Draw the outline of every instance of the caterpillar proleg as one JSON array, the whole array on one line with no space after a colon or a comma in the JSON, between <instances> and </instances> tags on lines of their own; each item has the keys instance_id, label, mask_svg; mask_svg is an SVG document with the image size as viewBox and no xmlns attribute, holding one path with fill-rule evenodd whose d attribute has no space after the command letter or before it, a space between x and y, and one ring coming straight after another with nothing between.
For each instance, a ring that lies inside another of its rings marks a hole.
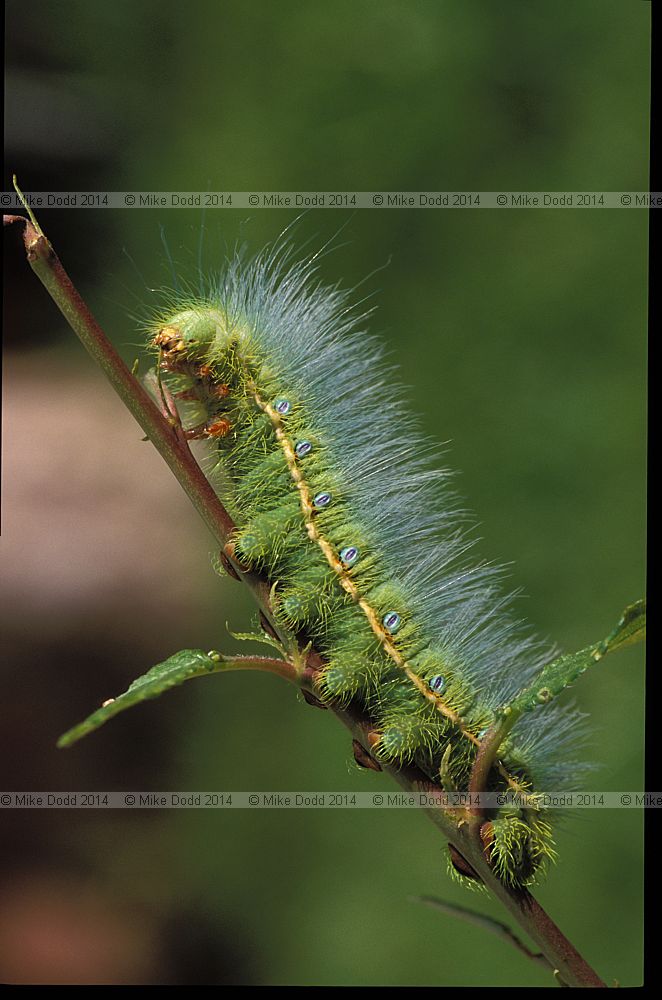
<instances>
[{"instance_id":1,"label":"caterpillar proleg","mask_svg":"<svg viewBox=\"0 0 662 1000\"><path fill-rule=\"evenodd\" d=\"M421 433L381 342L360 328L364 317L352 312L349 293L320 284L314 260L296 261L280 246L247 261L236 255L203 297L181 296L150 322L149 335L163 377L177 400L187 433L212 441L216 464L210 475L237 526L234 549L241 562L266 574L273 586L275 612L282 625L315 644L325 661L315 692L322 701L344 704L355 699L370 715L379 734L377 753L385 761L414 762L437 784L466 790L472 765L495 714L550 661L553 651L511 615L500 568L472 561L466 517L449 483L449 472L436 467L437 445ZM586 768L572 756L584 736L581 713L553 702L521 717L504 742L490 777L490 790L522 792L524 805L494 815L490 828L490 852L496 872L509 883L525 884L554 852L550 824L534 807L537 791L579 788Z\"/></svg>"}]
</instances>

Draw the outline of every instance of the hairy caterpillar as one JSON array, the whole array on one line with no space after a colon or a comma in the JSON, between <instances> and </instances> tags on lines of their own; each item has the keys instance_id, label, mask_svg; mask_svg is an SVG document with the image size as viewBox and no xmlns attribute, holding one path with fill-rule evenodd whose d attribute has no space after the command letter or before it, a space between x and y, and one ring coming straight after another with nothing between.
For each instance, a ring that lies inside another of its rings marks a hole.
<instances>
[{"instance_id":1,"label":"hairy caterpillar","mask_svg":"<svg viewBox=\"0 0 662 1000\"><path fill-rule=\"evenodd\" d=\"M274 585L274 604L280 623L316 645L325 660L316 691L322 700L345 703L355 698L369 711L379 733L378 754L386 760L417 763L438 785L465 790L477 751L497 709L529 682L551 658L551 651L510 615L499 568L471 562L464 515L448 483L449 473L434 468L435 445L420 433L379 341L358 329L361 318L352 314L347 293L320 285L313 261L293 262L281 246L247 261L235 256L204 297L181 296L150 322L149 333L162 375L176 397L189 436L212 440L217 461L211 474L238 528L233 547L241 562L264 572ZM554 703L522 718L509 735L491 772L490 789L520 791L526 804L496 814L490 825L490 850L496 873L513 885L527 882L554 852L550 823L533 807L537 789L572 790L581 783L583 766L569 757L582 735L580 713Z\"/></svg>"}]
</instances>

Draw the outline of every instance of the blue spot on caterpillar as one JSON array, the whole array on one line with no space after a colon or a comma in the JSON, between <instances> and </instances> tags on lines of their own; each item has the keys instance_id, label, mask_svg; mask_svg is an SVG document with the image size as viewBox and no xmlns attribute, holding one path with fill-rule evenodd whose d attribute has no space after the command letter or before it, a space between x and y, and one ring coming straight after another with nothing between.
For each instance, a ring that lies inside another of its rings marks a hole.
<instances>
[{"instance_id":1,"label":"blue spot on caterpillar","mask_svg":"<svg viewBox=\"0 0 662 1000\"><path fill-rule=\"evenodd\" d=\"M339 554L339 557L344 567L349 568L356 564L359 558L359 550L354 546L349 546L342 549Z\"/></svg>"},{"instance_id":2,"label":"blue spot on caterpillar","mask_svg":"<svg viewBox=\"0 0 662 1000\"><path fill-rule=\"evenodd\" d=\"M312 444L308 441L304 440L299 442L295 446L295 453L298 458L302 458L309 454L312 450Z\"/></svg>"},{"instance_id":3,"label":"blue spot on caterpillar","mask_svg":"<svg viewBox=\"0 0 662 1000\"><path fill-rule=\"evenodd\" d=\"M325 660L315 692L321 701L342 704L354 699L369 713L380 736L376 749L382 759L399 763L413 761L438 783L441 766L451 787L465 790L477 751L497 709L535 676L553 653L511 617L499 586L501 570L468 562L461 506L448 486L448 473L433 466L434 444L423 439L403 400L403 393L377 339L358 330L345 292L319 285L313 261L292 262L279 246L248 262L234 258L203 300L184 299L150 324L149 334L163 373L180 403L186 426L220 429L210 436L222 474L222 497L237 525L235 548L240 560L276 581L273 605L282 625L309 636ZM571 750L583 736L580 713L552 702L518 721L502 746L490 778L490 789L535 796L536 790L568 791L581 787L582 771ZM490 850L496 872L511 884L526 884L554 852L550 825L526 805L498 812L491 822Z\"/></svg>"},{"instance_id":4,"label":"blue spot on caterpillar","mask_svg":"<svg viewBox=\"0 0 662 1000\"><path fill-rule=\"evenodd\" d=\"M332 500L332 496L329 492L323 491L314 496L313 501L313 506L318 509L322 509L330 505Z\"/></svg>"},{"instance_id":5,"label":"blue spot on caterpillar","mask_svg":"<svg viewBox=\"0 0 662 1000\"><path fill-rule=\"evenodd\" d=\"M400 616L397 612L391 611L384 616L382 623L387 632L391 634L394 634L399 631L401 624L401 620Z\"/></svg>"},{"instance_id":6,"label":"blue spot on caterpillar","mask_svg":"<svg viewBox=\"0 0 662 1000\"><path fill-rule=\"evenodd\" d=\"M291 409L291 405L290 401L284 398L279 398L274 401L274 408L276 412L282 416L287 415Z\"/></svg>"}]
</instances>

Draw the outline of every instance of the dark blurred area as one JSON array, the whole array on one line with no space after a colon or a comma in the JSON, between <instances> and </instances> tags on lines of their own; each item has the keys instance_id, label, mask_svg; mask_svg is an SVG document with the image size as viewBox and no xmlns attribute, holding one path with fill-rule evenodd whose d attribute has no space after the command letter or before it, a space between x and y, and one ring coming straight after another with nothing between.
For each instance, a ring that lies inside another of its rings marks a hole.
<instances>
[{"instance_id":1,"label":"dark blurred area","mask_svg":"<svg viewBox=\"0 0 662 1000\"><path fill-rule=\"evenodd\" d=\"M541 2L301 2L99 4L7 2L5 191L15 171L23 190L643 191L648 189L649 4L582 0L560 7ZM253 608L236 583L213 573L211 540L174 480L75 340L25 262L18 231L4 237L3 463L0 610L2 673L1 788L8 790L385 791L388 779L354 767L348 737L329 714L311 709L278 679L256 675L204 678L126 713L67 752L55 750L56 737L155 663L184 647L247 650L226 632L250 628ZM637 210L374 210L311 211L298 220L294 240L335 246L319 263L324 280L356 286L377 308L370 327L386 338L429 434L452 445L445 461L462 472L457 485L481 524L481 556L513 563L511 584L525 592L517 610L568 651L606 634L644 585L645 342L647 279L647 215ZM439 836L416 811L106 811L5 809L0 837L0 979L10 983L548 985L546 974L486 932L411 903L408 897L425 892L502 917L497 905L447 880ZM154 288L198 280L198 257L211 274L238 240L257 250L295 220L291 210L43 210L39 220L82 294L129 364L142 352L140 322L159 301ZM642 942L642 819L636 812L595 810L568 817L558 834L559 863L539 891L542 904L607 981L640 983ZM572 692L593 723L596 790L643 788L643 656L634 648L607 662Z\"/></svg>"}]
</instances>

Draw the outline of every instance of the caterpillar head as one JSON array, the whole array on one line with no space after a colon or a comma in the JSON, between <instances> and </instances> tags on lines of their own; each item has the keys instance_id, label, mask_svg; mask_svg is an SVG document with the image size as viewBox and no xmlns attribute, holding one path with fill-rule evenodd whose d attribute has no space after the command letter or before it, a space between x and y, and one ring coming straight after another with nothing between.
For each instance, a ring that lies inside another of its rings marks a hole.
<instances>
[{"instance_id":1,"label":"caterpillar head","mask_svg":"<svg viewBox=\"0 0 662 1000\"><path fill-rule=\"evenodd\" d=\"M227 332L221 312L210 308L188 308L171 315L150 330L152 344L168 358L186 358L199 357L207 354L215 341L227 339Z\"/></svg>"}]
</instances>

